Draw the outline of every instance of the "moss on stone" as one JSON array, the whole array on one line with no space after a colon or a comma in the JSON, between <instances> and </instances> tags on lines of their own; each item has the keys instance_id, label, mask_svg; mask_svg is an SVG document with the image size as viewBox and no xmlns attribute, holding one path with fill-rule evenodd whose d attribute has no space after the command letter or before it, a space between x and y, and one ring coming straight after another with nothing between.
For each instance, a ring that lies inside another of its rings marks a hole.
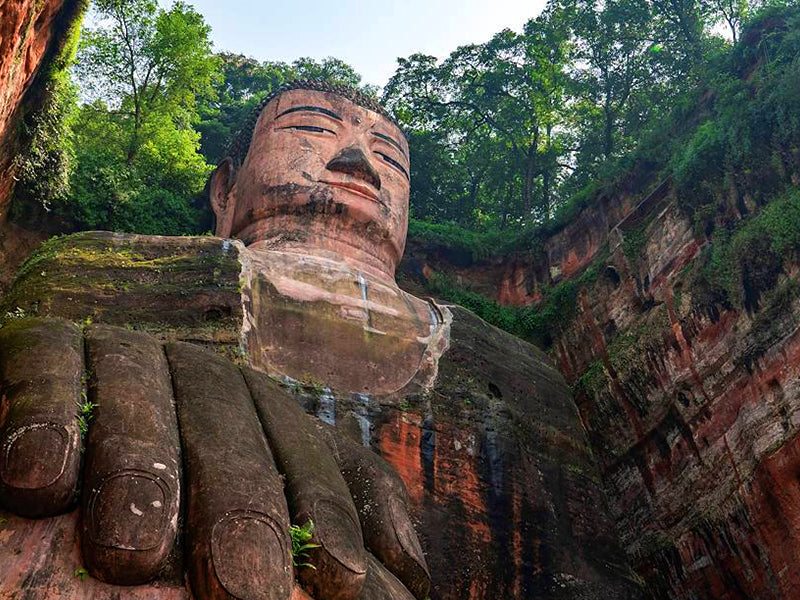
<instances>
[{"instance_id":1,"label":"moss on stone","mask_svg":"<svg viewBox=\"0 0 800 600\"><path fill-rule=\"evenodd\" d=\"M50 240L44 244L24 263L14 284L4 298L0 313L20 311L27 315L51 315L73 320L81 320L89 316L97 321L163 332L169 331L210 343L237 342L241 317L241 299L238 287L241 268L236 247L216 238L164 238L88 232Z\"/></svg>"}]
</instances>

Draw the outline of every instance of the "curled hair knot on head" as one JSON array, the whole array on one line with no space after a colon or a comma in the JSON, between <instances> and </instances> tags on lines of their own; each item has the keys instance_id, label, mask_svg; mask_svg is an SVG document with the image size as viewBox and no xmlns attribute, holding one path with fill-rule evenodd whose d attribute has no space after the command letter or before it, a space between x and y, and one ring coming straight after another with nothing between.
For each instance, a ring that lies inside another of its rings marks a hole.
<instances>
[{"instance_id":1,"label":"curled hair knot on head","mask_svg":"<svg viewBox=\"0 0 800 600\"><path fill-rule=\"evenodd\" d=\"M244 161L251 145L255 126L263 110L273 99L286 92L294 90L306 90L330 93L344 98L363 108L376 112L387 119L400 128L396 120L379 102L376 98L365 94L356 88L342 84L336 84L321 80L300 79L285 83L269 94L257 105L241 128L236 133L226 154L233 162L232 166L235 171Z\"/></svg>"}]
</instances>

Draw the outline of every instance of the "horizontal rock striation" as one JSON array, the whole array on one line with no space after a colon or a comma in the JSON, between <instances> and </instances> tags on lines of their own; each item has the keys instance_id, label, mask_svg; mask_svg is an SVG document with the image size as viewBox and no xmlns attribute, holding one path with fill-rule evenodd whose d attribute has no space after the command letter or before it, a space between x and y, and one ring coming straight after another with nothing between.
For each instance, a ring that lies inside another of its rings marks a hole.
<instances>
[{"instance_id":1,"label":"horizontal rock striation","mask_svg":"<svg viewBox=\"0 0 800 600\"><path fill-rule=\"evenodd\" d=\"M582 418L602 467L620 538L641 574L650 582L654 598L794 598L800 591L800 573L796 565L799 500L796 480L800 385L800 304L796 292L797 264L789 261L752 311L704 295L698 274L707 258L689 220L671 203L649 224L643 254L635 262L616 251L605 275L581 295L578 316L553 349L560 365L572 383Z\"/></svg>"}]
</instances>

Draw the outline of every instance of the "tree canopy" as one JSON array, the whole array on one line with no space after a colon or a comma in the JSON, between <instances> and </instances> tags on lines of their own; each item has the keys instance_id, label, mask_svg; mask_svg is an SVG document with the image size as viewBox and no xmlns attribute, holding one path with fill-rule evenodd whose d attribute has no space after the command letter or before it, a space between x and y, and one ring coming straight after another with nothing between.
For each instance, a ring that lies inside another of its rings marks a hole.
<instances>
[{"instance_id":1,"label":"tree canopy","mask_svg":"<svg viewBox=\"0 0 800 600\"><path fill-rule=\"evenodd\" d=\"M198 198L209 173L250 111L278 85L300 77L350 84L382 98L407 132L411 148L411 214L417 220L501 231L550 226L616 183L635 161L662 170L668 161L676 123L691 119L706 101L697 96L724 77L737 81L742 32L769 11L797 9L798 0L553 0L518 32L503 29L486 42L464 45L443 58L416 53L398 60L397 70L382 91L363 84L355 68L336 58L300 58L292 62L262 61L236 53L213 51L209 27L196 9L181 1L162 9L155 0L96 0L92 19L84 30L73 73L77 87L63 81L48 127L61 132L59 145L46 136L21 173L25 179L19 190L57 212L73 228L102 228L149 233L196 233L209 229L207 208ZM52 177L33 177L41 169L54 171ZM49 158L54 150L68 156L69 160Z\"/></svg>"},{"instance_id":2,"label":"tree canopy","mask_svg":"<svg viewBox=\"0 0 800 600\"><path fill-rule=\"evenodd\" d=\"M695 91L708 84L731 55L743 25L758 10L797 2L749 2L745 0L550 0L545 10L526 24L521 34L505 29L486 43L462 46L442 60L418 53L398 60L397 70L382 95L410 132L412 159L412 213L415 218L437 222L454 222L469 227L521 227L549 222L561 210L587 197L626 167L625 159L694 99Z\"/></svg>"}]
</instances>

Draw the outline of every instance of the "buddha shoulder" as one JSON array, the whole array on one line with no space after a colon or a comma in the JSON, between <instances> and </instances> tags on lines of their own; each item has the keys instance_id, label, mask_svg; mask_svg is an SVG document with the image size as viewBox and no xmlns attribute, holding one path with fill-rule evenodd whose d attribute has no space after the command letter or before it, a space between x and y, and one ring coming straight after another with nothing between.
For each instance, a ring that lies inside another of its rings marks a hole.
<instances>
[{"instance_id":1,"label":"buddha shoulder","mask_svg":"<svg viewBox=\"0 0 800 600\"><path fill-rule=\"evenodd\" d=\"M238 242L210 237L175 237L147 236L101 232L84 232L47 241L29 257L19 270L14 283L3 299L0 314L22 316L48 315L78 321L89 319L110 324L148 328L186 328L213 327L221 330L227 327L236 328L241 315L239 254L242 247Z\"/></svg>"}]
</instances>

